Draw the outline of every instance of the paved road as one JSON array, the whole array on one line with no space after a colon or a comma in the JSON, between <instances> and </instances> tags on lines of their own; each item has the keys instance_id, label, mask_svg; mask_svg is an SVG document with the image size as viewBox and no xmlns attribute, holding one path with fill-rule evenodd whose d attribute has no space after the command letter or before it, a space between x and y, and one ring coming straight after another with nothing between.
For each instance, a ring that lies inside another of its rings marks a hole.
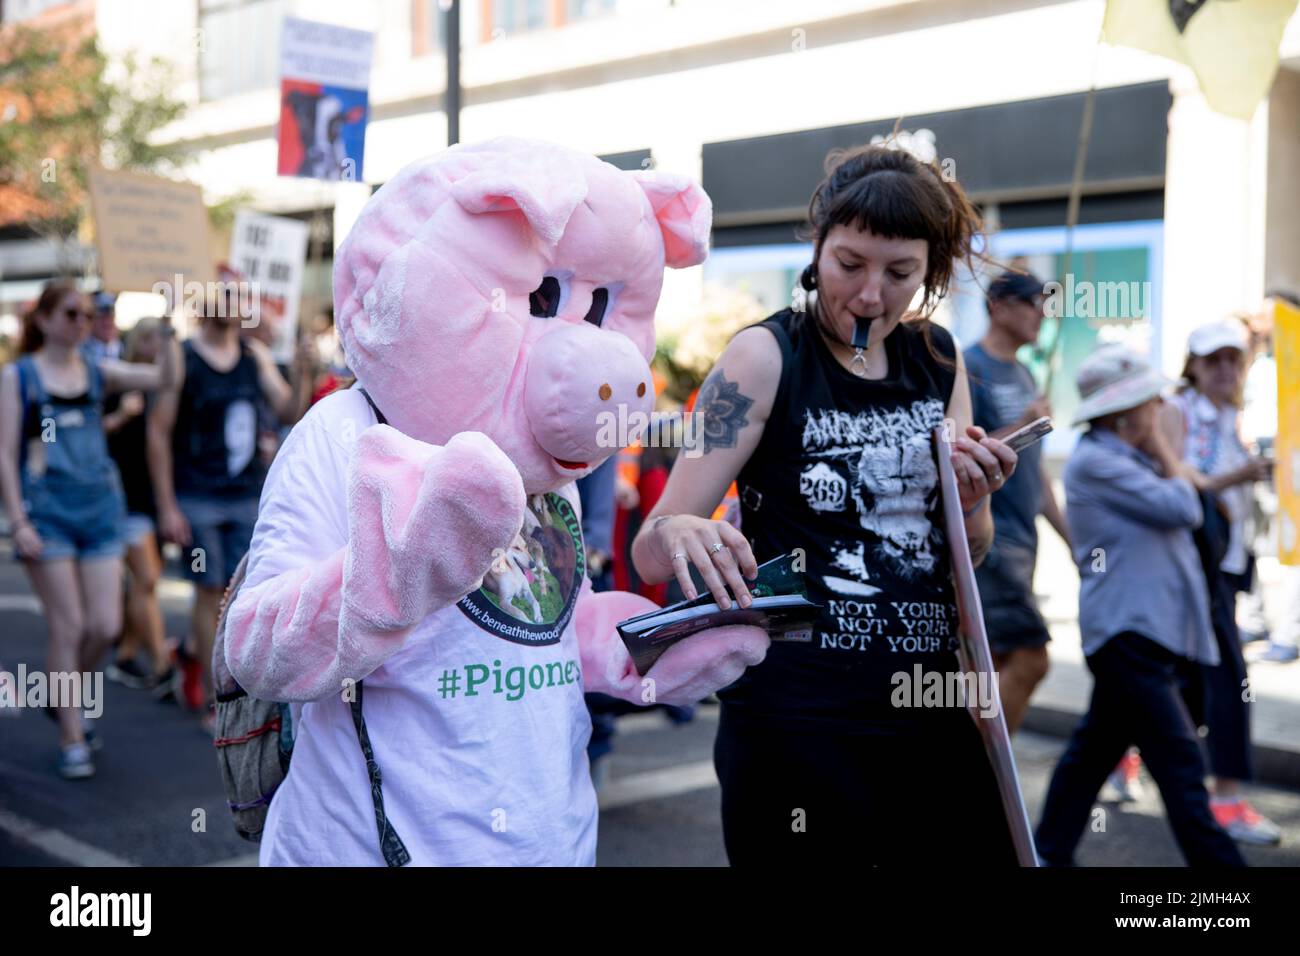
<instances>
[{"instance_id":1,"label":"paved road","mask_svg":"<svg viewBox=\"0 0 1300 956\"><path fill-rule=\"evenodd\" d=\"M105 717L101 723L106 745L94 779L69 784L53 772L55 735L48 721L34 711L0 719L0 865L48 865L125 864L177 866L250 863L253 847L239 839L229 826L212 749L193 717L144 694L106 683ZM602 865L725 865L711 755L717 710L706 707L694 723L675 727L655 713L624 718L603 789L598 862ZM1106 807L1106 831L1085 834L1078 861L1091 866L1182 865L1152 786L1146 799L1129 808ZM21 571L12 562L0 561L0 660L6 668L41 665L44 650L44 625L32 608ZM1285 843L1281 849L1247 849L1252 864L1300 866L1300 793L1260 786L1250 792L1258 807L1286 829ZM1034 820L1063 740L1023 733L1015 744L1026 798ZM170 633L184 631L185 594L181 585L165 588Z\"/></svg>"}]
</instances>

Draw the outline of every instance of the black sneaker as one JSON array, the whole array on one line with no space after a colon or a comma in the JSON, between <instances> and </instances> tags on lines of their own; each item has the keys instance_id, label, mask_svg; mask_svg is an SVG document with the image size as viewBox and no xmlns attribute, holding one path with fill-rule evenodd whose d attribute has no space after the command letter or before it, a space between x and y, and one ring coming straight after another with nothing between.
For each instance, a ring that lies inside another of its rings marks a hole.
<instances>
[{"instance_id":1,"label":"black sneaker","mask_svg":"<svg viewBox=\"0 0 1300 956\"><path fill-rule=\"evenodd\" d=\"M157 681L153 674L147 671L134 659L111 662L105 669L105 676L110 680L123 685L129 688L142 690L154 687Z\"/></svg>"},{"instance_id":2,"label":"black sneaker","mask_svg":"<svg viewBox=\"0 0 1300 956\"><path fill-rule=\"evenodd\" d=\"M180 672L173 665L165 673L157 678L152 690L152 694L158 701L166 703L176 703L179 699Z\"/></svg>"}]
</instances>

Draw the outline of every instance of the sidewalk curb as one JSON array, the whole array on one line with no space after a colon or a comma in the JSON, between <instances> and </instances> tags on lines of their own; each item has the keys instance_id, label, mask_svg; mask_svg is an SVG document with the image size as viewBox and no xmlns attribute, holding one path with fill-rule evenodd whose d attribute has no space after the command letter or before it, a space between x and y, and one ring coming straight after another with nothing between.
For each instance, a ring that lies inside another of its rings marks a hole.
<instances>
[{"instance_id":1,"label":"sidewalk curb","mask_svg":"<svg viewBox=\"0 0 1300 956\"><path fill-rule=\"evenodd\" d=\"M1255 782L1286 787L1300 790L1300 752L1267 745L1253 744L1253 759L1255 770ZM1024 730L1060 738L1069 738L1083 715L1059 708L1037 705L1030 703L1021 726Z\"/></svg>"}]
</instances>

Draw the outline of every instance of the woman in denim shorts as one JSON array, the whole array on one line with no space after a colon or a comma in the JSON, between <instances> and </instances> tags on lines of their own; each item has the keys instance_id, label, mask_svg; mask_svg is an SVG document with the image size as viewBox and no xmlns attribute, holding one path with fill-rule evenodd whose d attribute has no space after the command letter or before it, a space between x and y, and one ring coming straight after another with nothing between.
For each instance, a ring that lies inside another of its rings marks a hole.
<instances>
[{"instance_id":1,"label":"woman in denim shorts","mask_svg":"<svg viewBox=\"0 0 1300 956\"><path fill-rule=\"evenodd\" d=\"M119 474L107 450L100 406L106 391L155 389L171 376L171 366L133 365L115 360L87 361L81 350L91 315L85 295L68 283L49 283L24 321L22 356L0 373L0 490L11 527L16 555L24 564L50 627L49 673L90 673L122 626L123 499ZM97 742L76 705L82 702L52 700L49 713L58 717L61 749L58 771L69 779L89 777L95 772L89 749Z\"/></svg>"}]
</instances>

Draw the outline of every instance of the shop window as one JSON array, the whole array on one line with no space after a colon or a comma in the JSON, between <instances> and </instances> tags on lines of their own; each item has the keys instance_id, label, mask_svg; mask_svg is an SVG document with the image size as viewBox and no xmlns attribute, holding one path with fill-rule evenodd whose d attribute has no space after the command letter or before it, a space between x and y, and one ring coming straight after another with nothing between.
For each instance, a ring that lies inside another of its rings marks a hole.
<instances>
[{"instance_id":1,"label":"shop window","mask_svg":"<svg viewBox=\"0 0 1300 956\"><path fill-rule=\"evenodd\" d=\"M1050 381L1049 397L1058 429L1044 441L1049 456L1068 455L1076 432L1067 426L1079 401L1074 379L1080 362L1099 344L1117 340L1160 361L1162 324L1161 285L1163 246L1163 220L1149 220L1081 225L1075 229L1070 275L1066 275L1066 230L1062 227L1007 229L990 236L989 251L994 263L1024 267L1047 283L1056 282L1054 306L1048 307L1038 342L1024 347L1016 357L1029 367L1040 387ZM992 277L991 272L976 283L960 268L945 305L950 311L948 325L962 348L975 344L987 330L987 315L982 288Z\"/></svg>"}]
</instances>

